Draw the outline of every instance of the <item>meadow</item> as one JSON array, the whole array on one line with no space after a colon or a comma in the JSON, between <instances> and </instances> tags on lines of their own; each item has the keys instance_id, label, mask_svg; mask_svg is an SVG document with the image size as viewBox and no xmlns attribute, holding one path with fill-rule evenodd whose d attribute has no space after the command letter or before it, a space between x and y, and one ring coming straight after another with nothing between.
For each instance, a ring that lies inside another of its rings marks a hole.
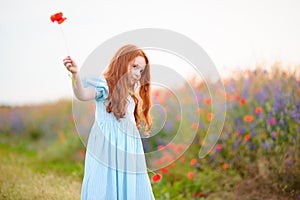
<instances>
[{"instance_id":1,"label":"meadow","mask_svg":"<svg viewBox=\"0 0 300 200\"><path fill-rule=\"evenodd\" d=\"M235 74L228 78L221 80L224 85L227 108L224 126L215 146L206 157L199 159L198 154L211 121L214 117L211 112L211 99L208 91L204 83L195 84L198 107L197 112L200 120L198 124L192 124L191 128L196 129L196 135L189 147L180 157L166 166L149 174L156 199L256 199L300 199L300 193L300 97L300 70L282 70L283 66L274 65L270 70L265 70L261 67ZM68 100L59 100L59 102L39 105L12 107L3 105L0 109L0 199L80 199L81 182L83 177L85 148L77 133L72 112L72 102ZM165 108L168 116L163 128L159 133L149 139L143 139L144 148L145 152L167 148L168 152L153 162L160 164L170 161L175 154L183 148L181 143L174 144L170 142L180 123L184 121L174 107L178 102L169 92L162 90L155 90L153 94L153 102L160 104ZM181 104L189 104L193 99L186 98L181 100ZM178 88L183 97L187 95L185 88ZM159 174L161 178L155 179L154 174Z\"/></svg>"}]
</instances>

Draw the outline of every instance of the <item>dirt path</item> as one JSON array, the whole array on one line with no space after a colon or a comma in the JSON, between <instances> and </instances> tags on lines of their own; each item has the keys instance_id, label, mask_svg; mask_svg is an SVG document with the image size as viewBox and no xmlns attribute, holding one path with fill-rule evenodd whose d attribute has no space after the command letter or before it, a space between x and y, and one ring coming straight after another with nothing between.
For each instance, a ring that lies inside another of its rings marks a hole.
<instances>
[{"instance_id":1,"label":"dirt path","mask_svg":"<svg viewBox=\"0 0 300 200\"><path fill-rule=\"evenodd\" d=\"M262 200L260 199L267 200L285 200L296 199L294 198L280 193L274 189L273 190L272 184L270 181L266 180L259 176L257 176L257 177L245 179L235 186L234 190L236 195L235 194L236 199L247 200Z\"/></svg>"}]
</instances>

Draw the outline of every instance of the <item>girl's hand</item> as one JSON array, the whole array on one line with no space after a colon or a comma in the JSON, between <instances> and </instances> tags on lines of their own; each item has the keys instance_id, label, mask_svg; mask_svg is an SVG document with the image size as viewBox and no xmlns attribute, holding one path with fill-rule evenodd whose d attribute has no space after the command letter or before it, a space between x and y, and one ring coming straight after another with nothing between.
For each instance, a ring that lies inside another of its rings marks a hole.
<instances>
[{"instance_id":1,"label":"girl's hand","mask_svg":"<svg viewBox=\"0 0 300 200\"><path fill-rule=\"evenodd\" d=\"M68 56L64 59L63 58L63 63L67 69L69 71L73 74L74 74L78 73L78 68L76 64L71 58L72 57Z\"/></svg>"}]
</instances>

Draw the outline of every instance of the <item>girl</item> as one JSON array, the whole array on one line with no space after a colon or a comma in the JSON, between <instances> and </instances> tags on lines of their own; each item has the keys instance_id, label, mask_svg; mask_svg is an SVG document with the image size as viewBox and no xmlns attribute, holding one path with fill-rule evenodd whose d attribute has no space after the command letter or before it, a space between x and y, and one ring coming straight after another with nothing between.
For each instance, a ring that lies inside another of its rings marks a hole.
<instances>
[{"instance_id":1,"label":"girl","mask_svg":"<svg viewBox=\"0 0 300 200\"><path fill-rule=\"evenodd\" d=\"M150 95L150 66L149 61L145 53L135 45L128 44L122 47L116 52L103 76L96 78L84 78L81 80L78 74L78 68L76 64L69 56L64 59L63 62L67 69L72 73L73 79L72 85L75 96L81 101L96 100L96 106L95 121L91 129L88 141L85 162L84 178L82 183L81 200L91 200L95 199L100 200L150 200L154 199L150 181L147 172L147 168L142 144L139 131L143 127L147 133L151 128L151 119L149 113L151 104ZM137 96L134 91L138 91Z\"/></svg>"}]
</instances>

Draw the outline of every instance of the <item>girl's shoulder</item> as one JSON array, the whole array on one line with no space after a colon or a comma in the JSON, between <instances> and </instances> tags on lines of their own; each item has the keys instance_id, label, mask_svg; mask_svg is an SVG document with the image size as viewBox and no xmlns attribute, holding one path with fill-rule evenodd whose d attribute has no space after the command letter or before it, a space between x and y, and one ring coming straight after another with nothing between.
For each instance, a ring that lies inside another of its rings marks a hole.
<instances>
[{"instance_id":1,"label":"girl's shoulder","mask_svg":"<svg viewBox=\"0 0 300 200\"><path fill-rule=\"evenodd\" d=\"M104 76L95 77L91 76L87 76L83 78L82 77L82 82L84 87L91 87L95 88L96 93L96 97L95 100L103 100L107 98L109 93L109 90L107 82Z\"/></svg>"}]
</instances>

